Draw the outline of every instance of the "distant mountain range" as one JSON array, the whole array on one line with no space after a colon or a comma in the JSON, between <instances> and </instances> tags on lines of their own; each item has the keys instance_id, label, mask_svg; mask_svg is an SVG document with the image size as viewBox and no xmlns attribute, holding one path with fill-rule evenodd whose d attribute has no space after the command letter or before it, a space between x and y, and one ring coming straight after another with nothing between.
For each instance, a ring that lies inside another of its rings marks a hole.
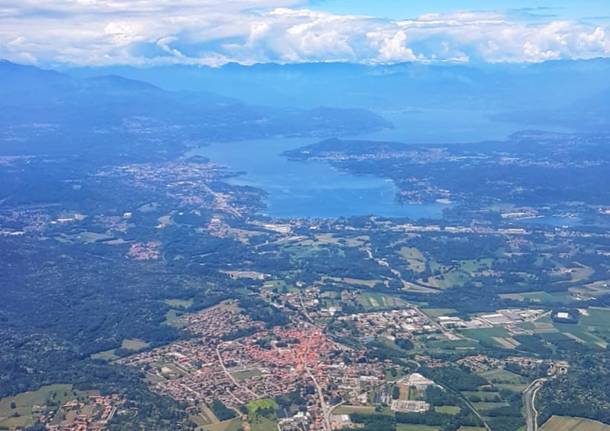
<instances>
[{"instance_id":1,"label":"distant mountain range","mask_svg":"<svg viewBox=\"0 0 610 431\"><path fill-rule=\"evenodd\" d=\"M165 66L145 68L126 67L86 68L67 70L73 76L89 76L102 73L115 74L148 82L172 90L210 90L231 97L237 97L250 103L280 106L312 107L322 105L376 109L403 109L407 107L473 109L496 111L508 111L525 109L545 109L567 105L594 96L610 88L610 59L581 61L556 61L534 64L431 65L410 63L386 66L372 66L336 63L294 64L287 65L267 64L248 66L230 64L220 68L189 66Z\"/></svg>"},{"instance_id":2,"label":"distant mountain range","mask_svg":"<svg viewBox=\"0 0 610 431\"><path fill-rule=\"evenodd\" d=\"M201 91L168 91L149 83L106 73L102 69L98 75L89 77L76 77L54 71L2 61L0 67L0 126L3 130L0 134L0 152L13 153L17 150L50 152L62 148L69 152L91 145L109 148L116 144L123 150L128 146L118 143L117 134L122 134L126 140L147 137L149 143L154 140L163 141L160 145L169 147L184 141L208 142L281 136L332 136L349 132L366 132L392 126L379 116L363 109L341 109L325 107L306 109L265 106L246 104L236 99Z\"/></svg>"},{"instance_id":3,"label":"distant mountain range","mask_svg":"<svg viewBox=\"0 0 610 431\"><path fill-rule=\"evenodd\" d=\"M0 153L76 152L89 148L114 149L118 151L139 151L152 146L170 151L188 144L282 136L332 137L362 134L392 126L382 117L387 113L399 111L436 110L476 110L503 121L515 123L524 128L564 128L570 132L610 132L610 59L583 61L560 61L537 64L438 65L404 64L389 66L371 66L347 64L256 65L250 67L231 64L220 68L175 66L145 68L114 67L64 70L60 72L0 60Z\"/></svg>"}]
</instances>

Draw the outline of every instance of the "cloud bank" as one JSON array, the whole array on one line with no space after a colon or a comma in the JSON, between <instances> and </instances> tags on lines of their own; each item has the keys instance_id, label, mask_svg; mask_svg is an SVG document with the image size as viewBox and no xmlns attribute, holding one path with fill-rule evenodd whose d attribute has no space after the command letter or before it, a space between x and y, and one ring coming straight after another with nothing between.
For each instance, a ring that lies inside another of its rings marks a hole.
<instances>
[{"instance_id":1,"label":"cloud bank","mask_svg":"<svg viewBox=\"0 0 610 431\"><path fill-rule=\"evenodd\" d=\"M448 14L430 14L407 20L391 20L362 16L340 15L310 10L304 0L0 0L0 57L20 62L89 65L129 64L134 65L161 64L193 64L217 66L231 62L246 64L262 63L345 62L384 64L410 61L427 62L539 62L548 60L610 57L610 26L542 17L537 20L520 18L519 14L496 12L464 12Z\"/></svg>"}]
</instances>

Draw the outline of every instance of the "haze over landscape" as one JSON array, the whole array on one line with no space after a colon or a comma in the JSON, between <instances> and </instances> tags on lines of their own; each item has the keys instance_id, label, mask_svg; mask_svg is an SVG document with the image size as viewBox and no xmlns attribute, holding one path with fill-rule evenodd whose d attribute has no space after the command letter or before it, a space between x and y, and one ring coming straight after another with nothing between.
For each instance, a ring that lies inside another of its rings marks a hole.
<instances>
[{"instance_id":1,"label":"haze over landscape","mask_svg":"<svg viewBox=\"0 0 610 431\"><path fill-rule=\"evenodd\" d=\"M526 0L224 0L0 0L0 397L0 430L397 431L605 431L610 429L610 8L607 1Z\"/></svg>"}]
</instances>

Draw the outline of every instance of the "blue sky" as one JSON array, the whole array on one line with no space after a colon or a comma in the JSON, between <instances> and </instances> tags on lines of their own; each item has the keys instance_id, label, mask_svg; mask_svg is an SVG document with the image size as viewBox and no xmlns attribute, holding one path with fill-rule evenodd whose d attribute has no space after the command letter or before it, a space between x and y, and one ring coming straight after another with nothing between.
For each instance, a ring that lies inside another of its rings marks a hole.
<instances>
[{"instance_id":1,"label":"blue sky","mask_svg":"<svg viewBox=\"0 0 610 431\"><path fill-rule=\"evenodd\" d=\"M610 15L610 0L468 0L311 0L311 8L339 14L362 14L393 19L411 19L427 13L446 13L465 10L498 11L503 11L519 9L531 9L531 13L546 15L554 15L559 18L576 20L602 17L607 20Z\"/></svg>"},{"instance_id":2,"label":"blue sky","mask_svg":"<svg viewBox=\"0 0 610 431\"><path fill-rule=\"evenodd\" d=\"M39 64L106 65L126 64L135 65L183 64L217 66L232 62L244 64L270 63L343 62L370 64L390 64L404 62L440 63L525 63L610 57L610 0L360 0L0 0L0 57L19 62Z\"/></svg>"}]
</instances>

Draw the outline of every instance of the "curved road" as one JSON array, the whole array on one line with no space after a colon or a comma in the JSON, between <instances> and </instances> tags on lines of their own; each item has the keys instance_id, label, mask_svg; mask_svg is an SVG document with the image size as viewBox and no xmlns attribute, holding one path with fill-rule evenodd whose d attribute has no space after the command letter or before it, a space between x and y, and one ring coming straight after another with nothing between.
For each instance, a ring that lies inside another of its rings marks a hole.
<instances>
[{"instance_id":1,"label":"curved road","mask_svg":"<svg viewBox=\"0 0 610 431\"><path fill-rule=\"evenodd\" d=\"M536 409L535 404L536 396L546 380L545 378L541 378L533 381L526 389L523 394L523 398L526 412L526 417L527 431L538 431L538 412Z\"/></svg>"}]
</instances>

